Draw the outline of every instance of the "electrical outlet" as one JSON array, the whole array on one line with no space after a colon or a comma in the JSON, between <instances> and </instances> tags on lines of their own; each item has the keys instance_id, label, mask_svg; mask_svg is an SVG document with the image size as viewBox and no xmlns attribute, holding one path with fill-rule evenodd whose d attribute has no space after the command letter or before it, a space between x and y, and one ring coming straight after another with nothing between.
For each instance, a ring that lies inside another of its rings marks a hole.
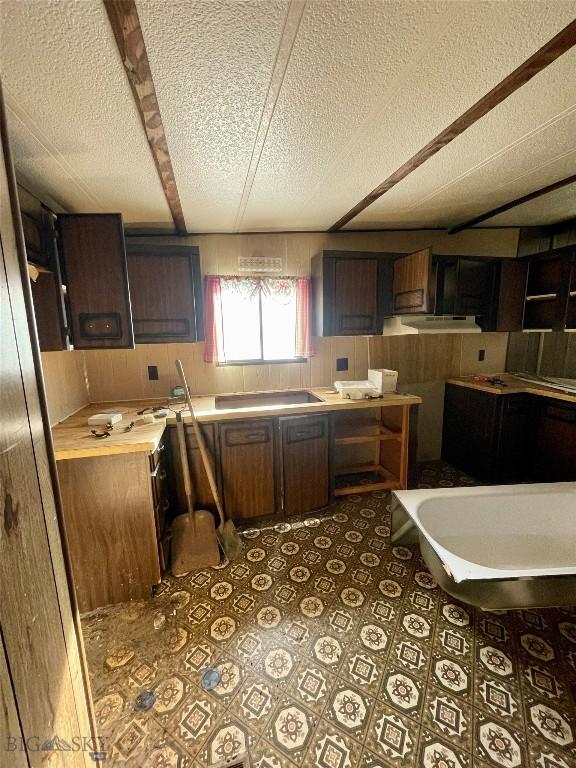
<instances>
[{"instance_id":1,"label":"electrical outlet","mask_svg":"<svg viewBox=\"0 0 576 768\"><path fill-rule=\"evenodd\" d=\"M347 371L348 369L348 358L344 357L345 358L337 358L336 361L336 370L339 371Z\"/></svg>"},{"instance_id":2,"label":"electrical outlet","mask_svg":"<svg viewBox=\"0 0 576 768\"><path fill-rule=\"evenodd\" d=\"M480 349L478 352L478 361L484 361L485 359L485 349Z\"/></svg>"},{"instance_id":3,"label":"electrical outlet","mask_svg":"<svg viewBox=\"0 0 576 768\"><path fill-rule=\"evenodd\" d=\"M158 367L154 365L147 366L148 370L148 378L150 381L154 381L159 380Z\"/></svg>"}]
</instances>

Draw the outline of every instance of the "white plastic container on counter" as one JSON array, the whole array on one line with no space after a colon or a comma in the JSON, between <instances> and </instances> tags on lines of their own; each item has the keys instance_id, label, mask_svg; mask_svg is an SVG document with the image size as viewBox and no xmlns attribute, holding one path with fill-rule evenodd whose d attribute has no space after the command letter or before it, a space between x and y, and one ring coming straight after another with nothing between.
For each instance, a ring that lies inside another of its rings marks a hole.
<instances>
[{"instance_id":1,"label":"white plastic container on counter","mask_svg":"<svg viewBox=\"0 0 576 768\"><path fill-rule=\"evenodd\" d=\"M396 391L398 375L397 371L386 369L368 369L368 380L373 388L377 390L379 394L392 393Z\"/></svg>"}]
</instances>

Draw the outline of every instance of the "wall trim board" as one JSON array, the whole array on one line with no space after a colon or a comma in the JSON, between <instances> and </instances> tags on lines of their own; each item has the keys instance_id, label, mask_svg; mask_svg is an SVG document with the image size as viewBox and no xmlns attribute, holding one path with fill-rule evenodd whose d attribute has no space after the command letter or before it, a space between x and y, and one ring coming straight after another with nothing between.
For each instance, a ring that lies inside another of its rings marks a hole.
<instances>
[{"instance_id":1,"label":"wall trim board","mask_svg":"<svg viewBox=\"0 0 576 768\"><path fill-rule=\"evenodd\" d=\"M499 214L556 190L572 184L576 184L576 174L574 174L544 187L540 188L490 210L482 214L453 227L448 230L449 235L456 234L461 231L472 227ZM571 219L566 220L567 224Z\"/></svg>"},{"instance_id":2,"label":"wall trim board","mask_svg":"<svg viewBox=\"0 0 576 768\"><path fill-rule=\"evenodd\" d=\"M134 0L104 0L104 5L115 37L119 52L154 160L156 168L177 232L185 235L187 230L169 151L142 30Z\"/></svg>"}]
</instances>

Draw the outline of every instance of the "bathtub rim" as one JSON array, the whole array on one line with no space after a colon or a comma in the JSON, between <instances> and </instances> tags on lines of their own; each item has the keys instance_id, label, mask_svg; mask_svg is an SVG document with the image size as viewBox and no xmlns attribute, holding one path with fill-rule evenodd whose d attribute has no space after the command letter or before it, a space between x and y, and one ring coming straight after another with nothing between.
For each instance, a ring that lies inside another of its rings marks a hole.
<instances>
[{"instance_id":1,"label":"bathtub rim","mask_svg":"<svg viewBox=\"0 0 576 768\"><path fill-rule=\"evenodd\" d=\"M576 530L576 482L489 486L472 486L445 488L419 489L404 491L393 491L393 495L417 528L420 538L424 538L435 553L447 574L457 584L468 581L509 581L513 579L570 576L576 576L576 557L573 565L543 568L505 569L474 563L461 557L440 544L422 522L418 513L420 506L426 501L433 499L468 497L483 495L504 497L512 495L517 496L521 495L532 496L554 492L569 496L573 494L575 513L574 522Z\"/></svg>"}]
</instances>

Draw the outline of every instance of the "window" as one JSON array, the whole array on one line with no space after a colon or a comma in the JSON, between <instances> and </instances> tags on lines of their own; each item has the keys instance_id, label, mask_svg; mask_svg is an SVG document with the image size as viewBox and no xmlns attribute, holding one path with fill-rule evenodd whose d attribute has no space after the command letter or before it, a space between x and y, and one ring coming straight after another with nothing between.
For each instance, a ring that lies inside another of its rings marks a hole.
<instances>
[{"instance_id":1,"label":"window","mask_svg":"<svg viewBox=\"0 0 576 768\"><path fill-rule=\"evenodd\" d=\"M222 276L207 276L205 282L205 328L206 332L205 361L224 363L261 362L301 359L310 356L310 278L269 278Z\"/></svg>"}]
</instances>

